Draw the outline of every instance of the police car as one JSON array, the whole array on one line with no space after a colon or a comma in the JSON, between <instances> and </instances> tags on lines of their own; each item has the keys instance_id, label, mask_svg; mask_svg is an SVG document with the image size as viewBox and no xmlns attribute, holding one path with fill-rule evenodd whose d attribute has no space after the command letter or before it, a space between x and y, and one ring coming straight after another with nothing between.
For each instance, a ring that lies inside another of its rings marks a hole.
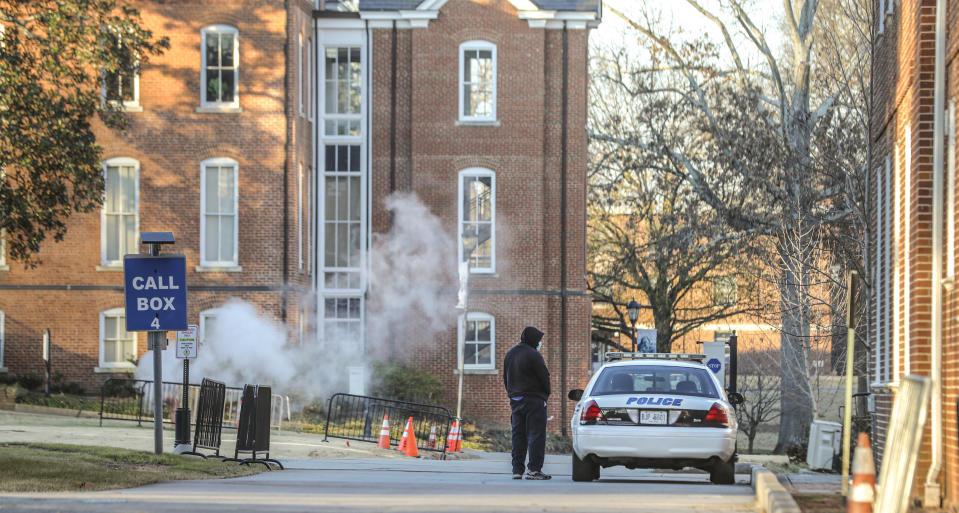
<instances>
[{"instance_id":1,"label":"police car","mask_svg":"<svg viewBox=\"0 0 959 513\"><path fill-rule=\"evenodd\" d=\"M573 446L572 475L574 481L590 481L600 478L600 468L621 465L631 468L662 468L677 469L692 467L708 470L713 484L734 484L737 425L734 405L742 402L742 395L732 392L728 397L716 375L703 364L704 354L630 353L607 353L607 363L596 372L584 390L570 390L569 399L578 401L571 420Z\"/></svg>"}]
</instances>

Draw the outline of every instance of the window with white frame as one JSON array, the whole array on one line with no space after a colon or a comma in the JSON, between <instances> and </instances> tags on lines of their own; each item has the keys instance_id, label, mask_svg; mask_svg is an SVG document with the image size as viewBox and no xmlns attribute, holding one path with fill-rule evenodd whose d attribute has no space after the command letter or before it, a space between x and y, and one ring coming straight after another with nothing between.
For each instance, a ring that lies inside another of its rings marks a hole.
<instances>
[{"instance_id":1,"label":"window with white frame","mask_svg":"<svg viewBox=\"0 0 959 513\"><path fill-rule=\"evenodd\" d=\"M304 43L302 34L298 34L298 89L299 111L300 116L304 116L305 112L304 107L305 92L304 83L306 76L304 72Z\"/></svg>"},{"instance_id":2,"label":"window with white frame","mask_svg":"<svg viewBox=\"0 0 959 513\"><path fill-rule=\"evenodd\" d=\"M471 272L484 273L495 273L495 172L484 168L470 168L459 172L459 238L461 242L459 246L459 261L468 261Z\"/></svg>"},{"instance_id":3,"label":"window with white frame","mask_svg":"<svg viewBox=\"0 0 959 513\"><path fill-rule=\"evenodd\" d=\"M137 253L138 225L138 204L139 194L138 189L139 161L127 158L114 158L104 161L105 185L105 195L101 217L101 265L106 266L122 266L123 255Z\"/></svg>"},{"instance_id":4,"label":"window with white frame","mask_svg":"<svg viewBox=\"0 0 959 513\"><path fill-rule=\"evenodd\" d=\"M233 27L222 25L205 27L201 32L203 49L202 53L201 102L204 107L239 107L238 84L239 55L238 48L238 30Z\"/></svg>"},{"instance_id":5,"label":"window with white frame","mask_svg":"<svg viewBox=\"0 0 959 513\"><path fill-rule=\"evenodd\" d=\"M325 297L324 302L324 312L323 319L324 339L329 340L335 340L345 342L362 342L362 324L361 297Z\"/></svg>"},{"instance_id":6,"label":"window with white frame","mask_svg":"<svg viewBox=\"0 0 959 513\"><path fill-rule=\"evenodd\" d=\"M0 309L0 368L5 370L4 361L4 354L5 332L5 316L4 312Z\"/></svg>"},{"instance_id":7,"label":"window with white frame","mask_svg":"<svg viewBox=\"0 0 959 513\"><path fill-rule=\"evenodd\" d=\"M486 41L468 41L460 45L459 56L459 120L464 121L496 121L496 45Z\"/></svg>"},{"instance_id":8,"label":"window with white frame","mask_svg":"<svg viewBox=\"0 0 959 513\"><path fill-rule=\"evenodd\" d=\"M238 197L237 177L238 173L236 160L222 158L204 160L201 164L201 244L200 265L206 267L238 266L238 217L237 213Z\"/></svg>"},{"instance_id":9,"label":"window with white frame","mask_svg":"<svg viewBox=\"0 0 959 513\"><path fill-rule=\"evenodd\" d=\"M0 229L0 270L9 270L9 266L7 265L6 256L7 251L6 248L6 229Z\"/></svg>"},{"instance_id":10,"label":"window with white frame","mask_svg":"<svg viewBox=\"0 0 959 513\"><path fill-rule=\"evenodd\" d=\"M359 136L362 112L362 74L361 49L356 47L328 47L325 52L325 60L324 79L325 83L324 136Z\"/></svg>"},{"instance_id":11,"label":"window with white frame","mask_svg":"<svg viewBox=\"0 0 959 513\"><path fill-rule=\"evenodd\" d=\"M307 88L307 101L308 119L313 122L314 116L314 81L312 61L313 53L312 39L308 37L307 44L307 59L306 66L308 79L307 80L308 87Z\"/></svg>"},{"instance_id":12,"label":"window with white frame","mask_svg":"<svg viewBox=\"0 0 959 513\"><path fill-rule=\"evenodd\" d=\"M955 99L950 99L946 114L947 140L947 186L946 193L947 207L946 211L947 215L947 251L946 276L951 279L955 279L956 254L955 250L956 226L956 117Z\"/></svg>"},{"instance_id":13,"label":"window with white frame","mask_svg":"<svg viewBox=\"0 0 959 513\"><path fill-rule=\"evenodd\" d=\"M461 354L463 369L490 369L495 368L495 320L493 316L483 312L469 312L466 317L465 328L465 335L462 339L464 344ZM460 321L460 329L463 329L463 323Z\"/></svg>"},{"instance_id":14,"label":"window with white frame","mask_svg":"<svg viewBox=\"0 0 959 513\"><path fill-rule=\"evenodd\" d=\"M716 276L713 281L713 290L714 306L727 307L736 305L738 301L738 293L736 276L724 275L722 276Z\"/></svg>"},{"instance_id":15,"label":"window with white frame","mask_svg":"<svg viewBox=\"0 0 959 513\"><path fill-rule=\"evenodd\" d=\"M111 102L126 108L135 108L139 107L139 79L138 66L136 62L133 62L121 69L103 72L102 94L105 101ZM117 37L115 44L119 45L121 43Z\"/></svg>"},{"instance_id":16,"label":"window with white frame","mask_svg":"<svg viewBox=\"0 0 959 513\"><path fill-rule=\"evenodd\" d=\"M135 332L126 331L125 308L113 308L100 312L100 351L99 366L103 368L134 369L133 361L137 359L137 341Z\"/></svg>"},{"instance_id":17,"label":"window with white frame","mask_svg":"<svg viewBox=\"0 0 959 513\"><path fill-rule=\"evenodd\" d=\"M303 163L298 164L297 187L297 220L298 240L297 244L298 250L298 269L302 270L304 262L303 254L304 234L304 178Z\"/></svg>"},{"instance_id":18,"label":"window with white frame","mask_svg":"<svg viewBox=\"0 0 959 513\"><path fill-rule=\"evenodd\" d=\"M199 317L199 336L198 343L203 344L211 342L216 337L216 324L217 318L220 312L221 311L217 308L201 311Z\"/></svg>"}]
</instances>

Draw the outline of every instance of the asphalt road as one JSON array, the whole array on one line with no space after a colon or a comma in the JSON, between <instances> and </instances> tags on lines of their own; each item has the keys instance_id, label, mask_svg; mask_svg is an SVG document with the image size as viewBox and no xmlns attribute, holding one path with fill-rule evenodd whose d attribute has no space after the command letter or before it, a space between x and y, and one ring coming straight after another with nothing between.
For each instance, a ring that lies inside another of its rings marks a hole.
<instances>
[{"instance_id":1,"label":"asphalt road","mask_svg":"<svg viewBox=\"0 0 959 513\"><path fill-rule=\"evenodd\" d=\"M259 512L447 512L523 512L719 512L754 512L754 496L746 475L737 475L737 485L722 486L710 484L706 473L663 473L619 468L603 469L601 481L589 483L571 482L569 456L548 456L545 471L554 475L550 481L512 481L507 454L495 453L470 460L448 461L413 459L283 459L286 469L237 479L168 482L133 489L85 493L66 493L42 495L12 494L0 495L0 512L76 512L80 513L143 512L159 513L206 512L250 513Z\"/></svg>"}]
</instances>

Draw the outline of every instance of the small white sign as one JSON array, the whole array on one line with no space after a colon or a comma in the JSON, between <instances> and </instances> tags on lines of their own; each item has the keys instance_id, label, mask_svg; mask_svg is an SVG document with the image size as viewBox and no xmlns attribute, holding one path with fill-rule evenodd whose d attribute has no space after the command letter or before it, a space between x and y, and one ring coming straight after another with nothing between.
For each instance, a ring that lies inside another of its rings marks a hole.
<instances>
[{"instance_id":1,"label":"small white sign","mask_svg":"<svg viewBox=\"0 0 959 513\"><path fill-rule=\"evenodd\" d=\"M189 325L185 331L176 331L176 358L185 359L195 359L197 356L197 351L198 345L197 341L198 325Z\"/></svg>"}]
</instances>

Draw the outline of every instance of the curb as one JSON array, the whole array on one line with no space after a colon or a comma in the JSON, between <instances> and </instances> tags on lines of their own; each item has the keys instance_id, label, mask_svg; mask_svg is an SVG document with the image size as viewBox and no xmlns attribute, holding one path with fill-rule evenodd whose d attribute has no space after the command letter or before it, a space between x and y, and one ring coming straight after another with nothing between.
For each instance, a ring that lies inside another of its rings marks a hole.
<instances>
[{"instance_id":1,"label":"curb","mask_svg":"<svg viewBox=\"0 0 959 513\"><path fill-rule=\"evenodd\" d=\"M756 511L767 513L802 513L794 499L778 480L774 473L761 466L753 466L751 482L756 496Z\"/></svg>"}]
</instances>

